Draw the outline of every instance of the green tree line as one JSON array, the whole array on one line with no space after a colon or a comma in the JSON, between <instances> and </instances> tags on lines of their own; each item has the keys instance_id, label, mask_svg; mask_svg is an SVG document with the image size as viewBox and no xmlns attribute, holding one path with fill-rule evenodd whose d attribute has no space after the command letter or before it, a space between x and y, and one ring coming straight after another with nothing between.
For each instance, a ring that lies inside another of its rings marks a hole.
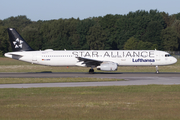
<instances>
[{"instance_id":1,"label":"green tree line","mask_svg":"<svg viewBox=\"0 0 180 120\"><path fill-rule=\"evenodd\" d=\"M156 10L145 11L143 10L139 10L134 12L130 12L126 15L122 15L116 14L117 15L107 14L106 16L89 18L81 20L79 18L75 19L74 18L43 21L32 21L25 16L10 17L6 19L0 21L0 56L7 52L12 50L11 49L8 36L7 31L8 27L16 29L29 44L33 49L38 50L50 49L59 50L67 49L68 50L133 50L133 49L137 50L146 49L146 50L155 49L169 51L180 51L180 13L172 15L164 12L160 12Z\"/></svg>"}]
</instances>

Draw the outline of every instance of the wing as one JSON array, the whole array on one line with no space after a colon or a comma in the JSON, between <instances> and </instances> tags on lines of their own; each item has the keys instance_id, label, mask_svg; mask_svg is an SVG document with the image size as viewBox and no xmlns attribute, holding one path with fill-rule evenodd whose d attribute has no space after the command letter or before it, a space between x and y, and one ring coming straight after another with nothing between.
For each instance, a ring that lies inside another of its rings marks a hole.
<instances>
[{"instance_id":1,"label":"wing","mask_svg":"<svg viewBox=\"0 0 180 120\"><path fill-rule=\"evenodd\" d=\"M100 60L98 60L87 58L79 57L75 57L80 61L78 62L83 62L80 64L84 64L88 67L94 66L98 66L102 63L104 62Z\"/></svg>"}]
</instances>

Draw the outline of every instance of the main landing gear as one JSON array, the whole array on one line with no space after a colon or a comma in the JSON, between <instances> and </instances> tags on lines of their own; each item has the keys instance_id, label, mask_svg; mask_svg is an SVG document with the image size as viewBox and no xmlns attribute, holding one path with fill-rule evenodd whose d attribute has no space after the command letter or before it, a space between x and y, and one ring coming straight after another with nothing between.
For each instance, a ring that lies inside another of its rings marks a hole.
<instances>
[{"instance_id":1,"label":"main landing gear","mask_svg":"<svg viewBox=\"0 0 180 120\"><path fill-rule=\"evenodd\" d=\"M156 66L156 73L158 74L159 73L158 66Z\"/></svg>"},{"instance_id":2,"label":"main landing gear","mask_svg":"<svg viewBox=\"0 0 180 120\"><path fill-rule=\"evenodd\" d=\"M94 69L91 68L89 71L89 74L94 74Z\"/></svg>"},{"instance_id":3,"label":"main landing gear","mask_svg":"<svg viewBox=\"0 0 180 120\"><path fill-rule=\"evenodd\" d=\"M89 74L94 74L94 69L92 69L96 67L95 66L91 66L91 69L89 69Z\"/></svg>"}]
</instances>

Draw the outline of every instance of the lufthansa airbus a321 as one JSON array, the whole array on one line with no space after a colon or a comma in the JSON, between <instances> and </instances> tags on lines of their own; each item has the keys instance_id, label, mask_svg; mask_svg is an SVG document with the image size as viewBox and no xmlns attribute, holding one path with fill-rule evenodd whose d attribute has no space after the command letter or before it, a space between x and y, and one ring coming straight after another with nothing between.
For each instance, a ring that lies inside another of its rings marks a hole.
<instances>
[{"instance_id":1,"label":"lufthansa airbus a321","mask_svg":"<svg viewBox=\"0 0 180 120\"><path fill-rule=\"evenodd\" d=\"M14 28L8 28L8 31L9 37L13 52L11 52L5 53L5 56L14 59L32 63L33 64L37 64L51 66L75 66L90 67L89 73L94 73L94 68L97 68L97 70L108 71L116 71L118 68L118 66L155 66L156 68L156 73L159 73L158 68L158 66L169 65L173 64L177 62L177 59L168 53L164 51L154 50L55 50L49 49L41 51L36 51L31 48L21 36Z\"/></svg>"}]
</instances>

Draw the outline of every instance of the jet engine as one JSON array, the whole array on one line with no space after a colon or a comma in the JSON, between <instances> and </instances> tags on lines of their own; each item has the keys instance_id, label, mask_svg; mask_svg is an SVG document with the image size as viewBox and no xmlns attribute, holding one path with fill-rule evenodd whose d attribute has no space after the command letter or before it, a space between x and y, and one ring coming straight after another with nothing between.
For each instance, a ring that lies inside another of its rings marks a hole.
<instances>
[{"instance_id":1,"label":"jet engine","mask_svg":"<svg viewBox=\"0 0 180 120\"><path fill-rule=\"evenodd\" d=\"M97 70L108 71L116 71L118 67L117 64L118 63L110 62L104 62L99 65L101 66L97 66Z\"/></svg>"}]
</instances>

